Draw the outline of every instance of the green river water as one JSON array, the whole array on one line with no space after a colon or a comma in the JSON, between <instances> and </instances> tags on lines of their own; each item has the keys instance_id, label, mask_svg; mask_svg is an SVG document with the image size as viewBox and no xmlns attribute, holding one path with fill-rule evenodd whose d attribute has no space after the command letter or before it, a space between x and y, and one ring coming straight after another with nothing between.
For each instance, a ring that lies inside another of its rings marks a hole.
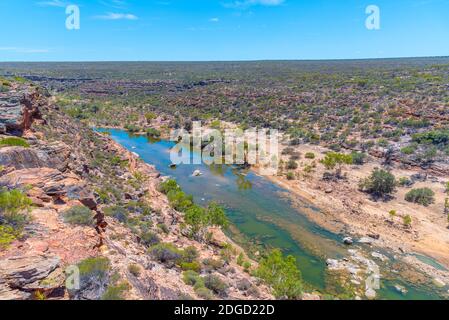
<instances>
[{"instance_id":1,"label":"green river water","mask_svg":"<svg viewBox=\"0 0 449 320\"><path fill-rule=\"evenodd\" d=\"M308 287L324 293L335 293L332 282L326 270L326 258L339 259L348 256L348 247L342 244L343 235L331 233L312 222L289 202L288 198L281 195L287 192L268 180L253 173L224 165L210 167L204 164L198 165L182 165L173 170L169 166L171 162L169 152L175 143L168 141L151 141L143 136L135 136L121 130L99 130L111 133L111 138L139 156L148 163L154 165L161 174L175 178L185 192L192 195L197 203L206 205L208 201L213 200L224 206L232 225L228 233L231 238L252 253L272 248L281 248L285 254L291 254L296 258L304 280ZM430 284L414 284L400 276L401 272L391 273L391 265L381 266L381 288L378 292L378 299L440 299L443 292ZM304 201L303 206L311 210L316 214L320 214L319 210ZM404 294L395 289L398 284L406 288L408 292ZM202 177L192 177L193 170L201 169ZM356 246L359 250L373 251L372 247ZM420 257L430 264L437 263L427 257ZM394 263L394 259L388 252L380 251L391 258Z\"/></svg>"}]
</instances>

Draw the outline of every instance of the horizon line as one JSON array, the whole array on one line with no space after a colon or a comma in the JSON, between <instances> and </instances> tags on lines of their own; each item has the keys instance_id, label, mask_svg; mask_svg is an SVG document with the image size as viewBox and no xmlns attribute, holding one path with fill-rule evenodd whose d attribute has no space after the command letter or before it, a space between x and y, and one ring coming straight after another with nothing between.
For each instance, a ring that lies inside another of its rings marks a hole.
<instances>
[{"instance_id":1,"label":"horizon line","mask_svg":"<svg viewBox=\"0 0 449 320\"><path fill-rule=\"evenodd\" d=\"M34 60L0 61L0 64L13 63L225 63L248 62L302 62L347 61L355 61L378 60L389 60L412 59L440 59L449 58L449 55L445 55L441 56L403 56L395 57L373 58L340 58L318 59L253 59L231 60L50 60L46 61L38 60Z\"/></svg>"}]
</instances>

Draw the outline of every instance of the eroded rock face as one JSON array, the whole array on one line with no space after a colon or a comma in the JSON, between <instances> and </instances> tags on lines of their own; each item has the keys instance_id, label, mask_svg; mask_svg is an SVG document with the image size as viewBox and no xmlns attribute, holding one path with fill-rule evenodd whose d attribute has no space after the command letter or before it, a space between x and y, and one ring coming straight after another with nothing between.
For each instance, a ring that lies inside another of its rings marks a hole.
<instances>
[{"instance_id":1,"label":"eroded rock face","mask_svg":"<svg viewBox=\"0 0 449 320\"><path fill-rule=\"evenodd\" d=\"M32 293L38 290L46 290L58 288L63 284L64 276L59 268L60 260L57 256L37 255L31 255L29 256L22 256L3 259L0 262L0 300L4 300L13 298L20 299L29 299ZM40 282L45 279L45 282Z\"/></svg>"},{"instance_id":2,"label":"eroded rock face","mask_svg":"<svg viewBox=\"0 0 449 320\"><path fill-rule=\"evenodd\" d=\"M33 168L31 169L27 169L17 170L5 175L0 178L0 186L11 188L22 188L31 186L32 187L40 189L48 196L62 196L66 194L69 188L79 183L79 179L73 176L63 174L59 170L48 168Z\"/></svg>"},{"instance_id":3,"label":"eroded rock face","mask_svg":"<svg viewBox=\"0 0 449 320\"><path fill-rule=\"evenodd\" d=\"M21 147L8 147L0 148L0 165L7 167L11 167L17 170L35 168L40 168L47 167L57 169L63 172L67 167L68 147L61 143L57 144L49 145L42 149L27 148Z\"/></svg>"},{"instance_id":4,"label":"eroded rock face","mask_svg":"<svg viewBox=\"0 0 449 320\"><path fill-rule=\"evenodd\" d=\"M4 132L6 132L19 135L26 130L29 129L32 123L34 118L40 118L39 107L39 103L41 95L38 90L29 87L25 90L13 90L5 94L0 95L0 126Z\"/></svg>"}]
</instances>

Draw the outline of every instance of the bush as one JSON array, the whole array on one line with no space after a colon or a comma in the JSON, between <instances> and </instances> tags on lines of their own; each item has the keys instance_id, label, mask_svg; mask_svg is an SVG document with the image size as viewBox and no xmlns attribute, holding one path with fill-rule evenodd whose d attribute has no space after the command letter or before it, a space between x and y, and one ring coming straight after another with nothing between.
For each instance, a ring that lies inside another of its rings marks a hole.
<instances>
[{"instance_id":1,"label":"bush","mask_svg":"<svg viewBox=\"0 0 449 320\"><path fill-rule=\"evenodd\" d=\"M296 170L298 167L298 165L296 161L292 160L291 160L287 162L286 168L289 170Z\"/></svg>"},{"instance_id":2,"label":"bush","mask_svg":"<svg viewBox=\"0 0 449 320\"><path fill-rule=\"evenodd\" d=\"M207 300L211 300L215 297L214 296L212 292L212 291L204 287L199 287L195 288L195 293L201 298Z\"/></svg>"},{"instance_id":3,"label":"bush","mask_svg":"<svg viewBox=\"0 0 449 320\"><path fill-rule=\"evenodd\" d=\"M416 147L414 146L406 146L401 149L401 153L405 154L406 155L410 155L414 153L415 153L416 149Z\"/></svg>"},{"instance_id":4,"label":"bush","mask_svg":"<svg viewBox=\"0 0 449 320\"><path fill-rule=\"evenodd\" d=\"M377 198L381 198L390 195L395 191L396 185L396 181L394 175L387 171L376 168L372 173L371 176L361 181L360 186L361 190L370 194Z\"/></svg>"},{"instance_id":5,"label":"bush","mask_svg":"<svg viewBox=\"0 0 449 320\"><path fill-rule=\"evenodd\" d=\"M112 206L114 207L109 207L104 209L104 213L108 216L115 218L117 220L122 223L127 223L128 221L128 212L124 207L118 206Z\"/></svg>"},{"instance_id":6,"label":"bush","mask_svg":"<svg viewBox=\"0 0 449 320\"><path fill-rule=\"evenodd\" d=\"M340 177L341 175L342 166L352 164L353 158L351 155L348 155L340 153L332 152L328 152L330 153L327 153L324 159L320 161L325 167L328 170L334 170L336 167L336 173L337 177Z\"/></svg>"},{"instance_id":7,"label":"bush","mask_svg":"<svg viewBox=\"0 0 449 320\"><path fill-rule=\"evenodd\" d=\"M10 226L0 225L0 249L5 249L14 241L20 236L20 233L12 227Z\"/></svg>"},{"instance_id":8,"label":"bush","mask_svg":"<svg viewBox=\"0 0 449 320\"><path fill-rule=\"evenodd\" d=\"M146 131L146 135L150 137L156 138L160 138L161 134L161 132L156 129L152 128L148 128Z\"/></svg>"},{"instance_id":9,"label":"bush","mask_svg":"<svg viewBox=\"0 0 449 320\"><path fill-rule=\"evenodd\" d=\"M15 230L20 233L20 230L25 226L29 219L26 215L22 214L23 211L29 210L32 204L31 200L19 190L14 190L8 191L4 190L0 190L0 225L12 227Z\"/></svg>"},{"instance_id":10,"label":"bush","mask_svg":"<svg viewBox=\"0 0 449 320\"><path fill-rule=\"evenodd\" d=\"M365 162L367 155L365 153L359 152L352 152L351 155L352 159L352 163L358 165L363 165Z\"/></svg>"},{"instance_id":11,"label":"bush","mask_svg":"<svg viewBox=\"0 0 449 320\"><path fill-rule=\"evenodd\" d=\"M152 247L149 251L153 258L170 267L174 267L177 263L181 261L182 257L182 251L178 249L171 244L166 243L162 243Z\"/></svg>"},{"instance_id":12,"label":"bush","mask_svg":"<svg viewBox=\"0 0 449 320\"><path fill-rule=\"evenodd\" d=\"M194 262L198 257L198 252L196 248L192 246L188 246L190 247L185 248L183 252L183 261L190 263Z\"/></svg>"},{"instance_id":13,"label":"bush","mask_svg":"<svg viewBox=\"0 0 449 320\"><path fill-rule=\"evenodd\" d=\"M221 297L226 296L226 292L228 288L228 285L219 278L218 276L214 275L207 275L204 279L204 283L205 287L209 289Z\"/></svg>"},{"instance_id":14,"label":"bush","mask_svg":"<svg viewBox=\"0 0 449 320\"><path fill-rule=\"evenodd\" d=\"M403 223L406 227L410 227L412 223L412 219L410 215L407 215L403 217Z\"/></svg>"},{"instance_id":15,"label":"bush","mask_svg":"<svg viewBox=\"0 0 449 320\"><path fill-rule=\"evenodd\" d=\"M191 235L198 240L204 240L206 231L208 227L213 226L221 227L226 228L229 223L226 216L224 211L217 203L211 202L206 209L196 205L192 205L186 212L184 217L186 224L191 227Z\"/></svg>"},{"instance_id":16,"label":"bush","mask_svg":"<svg viewBox=\"0 0 449 320\"><path fill-rule=\"evenodd\" d=\"M315 159L315 154L311 152L307 152L305 155L305 158L308 159Z\"/></svg>"},{"instance_id":17,"label":"bush","mask_svg":"<svg viewBox=\"0 0 449 320\"><path fill-rule=\"evenodd\" d=\"M80 276L95 276L100 278L104 278L108 275L110 268L110 263L108 258L104 257L95 257L93 258L88 258L80 262L78 265Z\"/></svg>"},{"instance_id":18,"label":"bush","mask_svg":"<svg viewBox=\"0 0 449 320\"><path fill-rule=\"evenodd\" d=\"M414 189L407 193L405 197L405 200L409 202L416 203L424 206L428 206L434 203L435 201L435 197L434 199L435 194L431 189L427 188L422 188L418 189Z\"/></svg>"},{"instance_id":19,"label":"bush","mask_svg":"<svg viewBox=\"0 0 449 320\"><path fill-rule=\"evenodd\" d=\"M8 191L4 190L0 190L0 214L16 214L22 211L28 210L32 204L32 202L27 196L23 194L20 190L14 189L15 190Z\"/></svg>"},{"instance_id":20,"label":"bush","mask_svg":"<svg viewBox=\"0 0 449 320\"><path fill-rule=\"evenodd\" d=\"M194 262L184 262L180 263L180 266L183 271L187 271L189 270L197 272L200 272L201 270L201 264L196 261L192 261Z\"/></svg>"},{"instance_id":21,"label":"bush","mask_svg":"<svg viewBox=\"0 0 449 320\"><path fill-rule=\"evenodd\" d=\"M171 179L169 179L159 185L159 191L165 194L167 194L171 191L181 191L181 189L177 182L175 180Z\"/></svg>"},{"instance_id":22,"label":"bush","mask_svg":"<svg viewBox=\"0 0 449 320\"><path fill-rule=\"evenodd\" d=\"M125 299L124 295L129 289L130 288L128 283L127 282L123 282L116 285L109 285L107 289L103 295L102 296L101 300L112 301L120 300L124 300Z\"/></svg>"},{"instance_id":23,"label":"bush","mask_svg":"<svg viewBox=\"0 0 449 320\"><path fill-rule=\"evenodd\" d=\"M439 146L444 146L449 144L449 129L443 129L445 130L440 130L430 131L423 133L416 134L412 136L414 142L416 142L420 144L431 144Z\"/></svg>"},{"instance_id":24,"label":"bush","mask_svg":"<svg viewBox=\"0 0 449 320\"><path fill-rule=\"evenodd\" d=\"M8 137L6 138L2 138L4 139L0 140L0 146L18 146L22 147L29 148L30 146L26 140L18 137Z\"/></svg>"},{"instance_id":25,"label":"bush","mask_svg":"<svg viewBox=\"0 0 449 320\"><path fill-rule=\"evenodd\" d=\"M413 185L413 182L407 177L401 177L399 180L398 184L403 187L409 187Z\"/></svg>"},{"instance_id":26,"label":"bush","mask_svg":"<svg viewBox=\"0 0 449 320\"><path fill-rule=\"evenodd\" d=\"M295 179L295 176L293 172L288 172L286 176L288 181L289 179L290 181Z\"/></svg>"},{"instance_id":27,"label":"bush","mask_svg":"<svg viewBox=\"0 0 449 320\"><path fill-rule=\"evenodd\" d=\"M145 246L150 247L160 243L160 240L157 234L151 231L145 231L147 232L142 232L140 236L141 241Z\"/></svg>"},{"instance_id":28,"label":"bush","mask_svg":"<svg viewBox=\"0 0 449 320\"><path fill-rule=\"evenodd\" d=\"M171 206L176 210L181 212L185 212L190 208L193 206L193 197L184 193L183 191L172 190L168 192L167 196Z\"/></svg>"},{"instance_id":29,"label":"bush","mask_svg":"<svg viewBox=\"0 0 449 320\"><path fill-rule=\"evenodd\" d=\"M195 286L199 283L201 284L200 287L203 286L204 286L203 280L196 271L190 270L188 270L183 273L183 279L184 283L191 286Z\"/></svg>"},{"instance_id":30,"label":"bush","mask_svg":"<svg viewBox=\"0 0 449 320\"><path fill-rule=\"evenodd\" d=\"M71 224L78 225L86 226L90 226L94 224L94 218L93 220L94 215L93 215L91 210L84 206L74 206L66 211L63 215L64 215L64 222Z\"/></svg>"},{"instance_id":31,"label":"bush","mask_svg":"<svg viewBox=\"0 0 449 320\"><path fill-rule=\"evenodd\" d=\"M135 264L131 264L128 266L128 270L133 276L138 277L139 277L141 273L141 269L139 265Z\"/></svg>"},{"instance_id":32,"label":"bush","mask_svg":"<svg viewBox=\"0 0 449 320\"><path fill-rule=\"evenodd\" d=\"M265 281L265 283L271 287L276 298L286 297L290 299L296 299L300 297L302 293L302 281L301 274L298 268L297 269L296 259L292 256L283 257L282 252L277 249L272 251L269 255L261 260L258 268L255 272L255 275Z\"/></svg>"}]
</instances>

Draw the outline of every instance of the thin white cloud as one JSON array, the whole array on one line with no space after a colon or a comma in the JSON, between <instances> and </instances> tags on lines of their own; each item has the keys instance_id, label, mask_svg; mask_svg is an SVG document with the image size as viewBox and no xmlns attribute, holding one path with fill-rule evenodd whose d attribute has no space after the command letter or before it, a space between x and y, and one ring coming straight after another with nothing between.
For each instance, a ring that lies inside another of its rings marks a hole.
<instances>
[{"instance_id":1,"label":"thin white cloud","mask_svg":"<svg viewBox=\"0 0 449 320\"><path fill-rule=\"evenodd\" d=\"M224 6L228 8L243 9L253 6L258 6L256 5L265 6L278 6L284 3L286 1L284 0L236 0L238 1L228 2L223 4Z\"/></svg>"},{"instance_id":2,"label":"thin white cloud","mask_svg":"<svg viewBox=\"0 0 449 320\"><path fill-rule=\"evenodd\" d=\"M69 4L60 0L51 0L49 1L45 1L37 2L37 5L45 7L65 7Z\"/></svg>"},{"instance_id":3,"label":"thin white cloud","mask_svg":"<svg viewBox=\"0 0 449 320\"><path fill-rule=\"evenodd\" d=\"M108 13L104 15L95 16L94 18L104 20L138 20L138 18L136 15L128 13Z\"/></svg>"},{"instance_id":4,"label":"thin white cloud","mask_svg":"<svg viewBox=\"0 0 449 320\"><path fill-rule=\"evenodd\" d=\"M127 7L128 5L126 1L120 0L99 0L99 3L105 6L112 7L116 9L123 9Z\"/></svg>"},{"instance_id":5,"label":"thin white cloud","mask_svg":"<svg viewBox=\"0 0 449 320\"><path fill-rule=\"evenodd\" d=\"M28 48L12 47L0 47L0 51L4 51L18 53L46 53L51 52L47 49L32 49Z\"/></svg>"},{"instance_id":6,"label":"thin white cloud","mask_svg":"<svg viewBox=\"0 0 449 320\"><path fill-rule=\"evenodd\" d=\"M215 17L210 19L209 18L209 22L213 22L216 23L220 21L219 18Z\"/></svg>"}]
</instances>

